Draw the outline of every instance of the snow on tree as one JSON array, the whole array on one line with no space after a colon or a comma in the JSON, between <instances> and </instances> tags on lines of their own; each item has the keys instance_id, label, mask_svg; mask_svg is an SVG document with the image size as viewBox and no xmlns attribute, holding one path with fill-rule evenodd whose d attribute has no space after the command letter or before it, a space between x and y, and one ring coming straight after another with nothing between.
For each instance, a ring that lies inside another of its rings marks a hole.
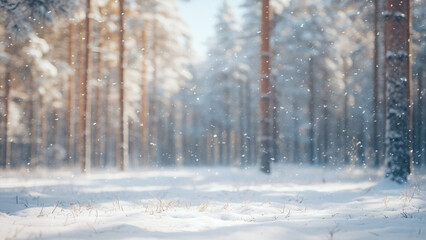
<instances>
[{"instance_id":1,"label":"snow on tree","mask_svg":"<svg viewBox=\"0 0 426 240\"><path fill-rule=\"evenodd\" d=\"M425 21L426 15L426 5L425 1L417 0L413 1L412 32L412 53L413 55L412 60L413 92L412 96L413 100L413 155L415 166L426 166L426 128L424 127L426 124L426 103L425 105L426 90L425 77L426 73L425 69L426 63L426 25Z\"/></svg>"},{"instance_id":2,"label":"snow on tree","mask_svg":"<svg viewBox=\"0 0 426 240\"><path fill-rule=\"evenodd\" d=\"M177 120L176 111L178 111L180 103L176 100L177 94L186 81L192 77L188 69L190 63L189 56L190 49L188 46L189 40L189 36L187 32L187 26L179 15L175 1L163 1L153 0L148 2L145 6L147 16L146 20L149 31L147 38L149 43L147 48L151 64L150 73L150 100L149 104L150 111L149 115L150 143L150 159L156 164L172 165L176 163L176 132Z\"/></svg>"},{"instance_id":3,"label":"snow on tree","mask_svg":"<svg viewBox=\"0 0 426 240\"><path fill-rule=\"evenodd\" d=\"M258 136L257 136L259 124L257 124L258 120L259 95L260 67L260 57L261 13L261 0L245 0L241 6L244 9L242 29L240 36L242 49L240 54L242 63L248 66L247 71L242 72L247 80L244 83L245 95L247 100L245 104L244 119L245 117L247 129L245 132L245 144L247 160L248 163L256 163L258 156ZM288 0L270 0L270 12L271 16L275 13L283 12L283 7L288 4Z\"/></svg>"},{"instance_id":4,"label":"snow on tree","mask_svg":"<svg viewBox=\"0 0 426 240\"><path fill-rule=\"evenodd\" d=\"M274 104L273 97L273 92L271 80L271 66L270 59L271 61L270 39L270 15L271 17L269 0L262 0L261 25L260 48L260 80L259 84L260 92L259 90L260 99L259 103L260 123L259 127L260 129L259 143L260 147L260 167L262 172L269 174L271 161L273 161L273 132L273 110Z\"/></svg>"},{"instance_id":5,"label":"snow on tree","mask_svg":"<svg viewBox=\"0 0 426 240\"><path fill-rule=\"evenodd\" d=\"M260 66L260 25L261 5L259 0L245 0L241 7L244 9L242 28L243 30L240 35L242 49L240 54L242 63L249 67L243 74L247 79L244 84L246 99L247 99L244 113L247 127L245 140L247 149L246 152L248 164L257 163L258 147L257 149L258 118L257 113L259 98L258 93L259 89L258 86Z\"/></svg>"},{"instance_id":6,"label":"snow on tree","mask_svg":"<svg viewBox=\"0 0 426 240\"><path fill-rule=\"evenodd\" d=\"M350 53L354 51L358 46L356 35L350 28L352 23L345 9L331 1L290 1L289 5L281 13L274 16L274 24L273 47L274 55L273 62L274 66L273 71L276 84L275 88L278 93L278 105L284 134L280 140L285 153L280 157L300 161L302 156L298 156L295 148L306 146L309 150L308 162L317 162L329 158L339 159L340 152L336 150L340 144L341 129L335 128L329 131L325 131L331 123L339 126L338 116L343 113L346 104L340 104L340 99L344 96L345 80L348 75L346 68L351 68L348 64L351 57ZM314 143L322 151L315 155L312 151ZM298 108L297 106L309 106L309 102L315 106ZM319 131L313 129L320 125ZM333 148L327 144L336 146ZM342 129L345 134L346 129ZM317 137L320 141L316 141Z\"/></svg>"},{"instance_id":7,"label":"snow on tree","mask_svg":"<svg viewBox=\"0 0 426 240\"><path fill-rule=\"evenodd\" d=\"M238 88L241 83L241 79L239 59L238 31L234 16L230 6L226 0L219 12L215 29L216 33L214 40L211 44L211 48L209 54L208 69L206 73L206 80L214 84L210 88L209 93L210 109L212 116L210 120L212 125L217 129L217 133L219 140L219 164L229 164L231 153L231 129L235 125L237 120L232 113L238 109L235 103L237 104Z\"/></svg>"},{"instance_id":8,"label":"snow on tree","mask_svg":"<svg viewBox=\"0 0 426 240\"><path fill-rule=\"evenodd\" d=\"M35 27L43 27L45 23L52 23L56 17L71 16L76 8L79 4L81 0L2 0L0 3L0 20L6 24L6 28L9 33L21 39L26 39Z\"/></svg>"},{"instance_id":9,"label":"snow on tree","mask_svg":"<svg viewBox=\"0 0 426 240\"><path fill-rule=\"evenodd\" d=\"M386 163L387 167L385 176L398 183L405 183L409 174L411 173L410 167L411 161L411 115L410 84L411 80L410 61L410 1L406 1L386 0L386 11L384 12L385 22L385 43L386 63L385 68L387 87L386 144Z\"/></svg>"}]
</instances>

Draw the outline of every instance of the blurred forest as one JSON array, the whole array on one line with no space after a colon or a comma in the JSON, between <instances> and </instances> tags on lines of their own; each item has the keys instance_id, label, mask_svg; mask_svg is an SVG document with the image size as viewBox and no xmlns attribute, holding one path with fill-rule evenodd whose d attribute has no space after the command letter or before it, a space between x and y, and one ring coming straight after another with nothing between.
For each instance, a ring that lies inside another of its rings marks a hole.
<instances>
[{"instance_id":1,"label":"blurred forest","mask_svg":"<svg viewBox=\"0 0 426 240\"><path fill-rule=\"evenodd\" d=\"M259 164L260 149L259 106L262 96L259 92L261 56L261 0L246 0L241 7L245 14L239 23L226 0L217 15L215 33L209 44L209 54L205 61L196 63L187 24L179 16L176 0L125 0L23 1L4 0L0 2L0 112L0 158L2 168L39 167L80 167L82 171L115 166L123 171L127 168L179 165L227 165L248 167ZM385 135L386 93L384 29L386 14L384 1L370 0L356 1L340 0L270 0L269 12L270 74L272 101L272 133L271 162L341 166L382 167L385 162ZM426 166L426 111L425 107L426 25L426 1L412 0L411 5L411 50L410 81L412 162L415 167Z\"/></svg>"}]
</instances>

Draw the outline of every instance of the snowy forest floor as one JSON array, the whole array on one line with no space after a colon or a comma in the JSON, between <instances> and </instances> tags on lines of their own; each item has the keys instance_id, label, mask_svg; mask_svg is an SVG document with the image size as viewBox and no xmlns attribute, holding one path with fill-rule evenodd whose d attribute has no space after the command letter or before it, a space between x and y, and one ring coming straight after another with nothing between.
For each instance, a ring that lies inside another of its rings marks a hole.
<instances>
[{"instance_id":1,"label":"snowy forest floor","mask_svg":"<svg viewBox=\"0 0 426 240\"><path fill-rule=\"evenodd\" d=\"M412 174L408 185L399 185L383 179L383 171L353 168L339 169L291 165L273 165L272 174L268 176L263 174L256 168L246 170L222 167L198 167L131 170L127 172L109 171L95 171L86 175L71 170L37 170L30 173L24 170L0 171L0 239L228 239L414 239L426 239L426 172Z\"/></svg>"}]
</instances>

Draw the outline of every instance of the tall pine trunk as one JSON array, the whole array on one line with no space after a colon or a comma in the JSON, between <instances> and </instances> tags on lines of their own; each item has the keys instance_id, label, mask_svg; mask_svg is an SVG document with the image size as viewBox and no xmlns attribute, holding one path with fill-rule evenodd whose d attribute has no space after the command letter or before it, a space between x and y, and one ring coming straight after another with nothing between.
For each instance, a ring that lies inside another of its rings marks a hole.
<instances>
[{"instance_id":1,"label":"tall pine trunk","mask_svg":"<svg viewBox=\"0 0 426 240\"><path fill-rule=\"evenodd\" d=\"M118 141L117 160L118 166L121 171L124 171L127 164L127 156L128 158L127 149L127 141L126 143L127 136L125 136L127 125L125 120L124 101L125 100L124 93L124 53L125 49L124 34L124 0L119 0L119 67L118 71L119 91L119 120Z\"/></svg>"},{"instance_id":2,"label":"tall pine trunk","mask_svg":"<svg viewBox=\"0 0 426 240\"><path fill-rule=\"evenodd\" d=\"M279 116L278 109L277 107L273 107L272 112L272 145L272 158L273 162L278 160L280 155L279 140L279 124L278 120ZM278 106L278 99L277 92L275 88L272 89L273 99L273 106Z\"/></svg>"},{"instance_id":3,"label":"tall pine trunk","mask_svg":"<svg viewBox=\"0 0 426 240\"><path fill-rule=\"evenodd\" d=\"M260 60L261 64L260 75L260 138L260 163L261 171L268 174L270 173L270 164L272 156L272 107L272 88L270 78L270 29L270 23L269 0L262 0L261 30L261 43Z\"/></svg>"},{"instance_id":4,"label":"tall pine trunk","mask_svg":"<svg viewBox=\"0 0 426 240\"><path fill-rule=\"evenodd\" d=\"M103 131L103 99L104 93L103 95L104 79L103 73L102 50L102 46L101 42L99 44L98 63L97 67L99 79L99 81L96 86L96 100L95 104L96 108L96 121L95 130L96 134L95 141L95 154L94 165L98 167L104 165L104 152L103 143L105 139ZM102 41L100 38L99 41Z\"/></svg>"},{"instance_id":5,"label":"tall pine trunk","mask_svg":"<svg viewBox=\"0 0 426 240\"><path fill-rule=\"evenodd\" d=\"M35 90L36 89L35 84L35 80L31 76L29 86L30 96L29 123L29 131L31 136L30 139L30 152L29 163L31 168L33 168L36 166L37 156L36 157L37 151L37 138L37 130L36 123L37 125L36 117L38 112L37 109L37 94Z\"/></svg>"},{"instance_id":6,"label":"tall pine trunk","mask_svg":"<svg viewBox=\"0 0 426 240\"><path fill-rule=\"evenodd\" d=\"M40 109L41 115L40 119L41 123L41 138L40 149L39 162L38 164L44 167L47 167L46 155L47 145L47 133L48 129L47 128L48 124L47 103L45 102L45 98L43 95L40 97L41 111Z\"/></svg>"},{"instance_id":7,"label":"tall pine trunk","mask_svg":"<svg viewBox=\"0 0 426 240\"><path fill-rule=\"evenodd\" d=\"M348 65L346 60L345 59L343 68L344 74L343 78L344 86L344 93L343 114L343 132L342 130L343 136L343 145L344 159L344 163L345 165L349 165L350 161L349 150L348 142L349 134L348 136L349 121L348 123L349 118L348 114L349 102L349 95L348 90L349 92L348 79ZM377 141L377 137L376 139L373 141Z\"/></svg>"},{"instance_id":8,"label":"tall pine trunk","mask_svg":"<svg viewBox=\"0 0 426 240\"><path fill-rule=\"evenodd\" d=\"M387 145L386 150L386 164L387 162L386 176L395 182L402 183L406 182L411 170L410 164L411 160L411 141L410 137L411 117L410 83L411 79L410 68L410 0L386 0L385 23L385 49L386 57L385 68L387 87L387 92L386 141Z\"/></svg>"},{"instance_id":9,"label":"tall pine trunk","mask_svg":"<svg viewBox=\"0 0 426 240\"><path fill-rule=\"evenodd\" d=\"M374 38L375 36L374 43L374 48L373 81L373 132L372 136L374 161L374 166L379 168L380 164L379 141L380 137L379 132L379 121L378 117L379 111L379 95L378 97L379 91L379 0L374 0Z\"/></svg>"},{"instance_id":10,"label":"tall pine trunk","mask_svg":"<svg viewBox=\"0 0 426 240\"><path fill-rule=\"evenodd\" d=\"M296 163L301 163L300 154L300 144L299 135L300 135L299 131L300 125L300 121L298 118L298 105L296 97L297 96L293 96L292 104L293 116L293 129L294 133L293 138L293 142L292 147L293 145L293 162Z\"/></svg>"},{"instance_id":11,"label":"tall pine trunk","mask_svg":"<svg viewBox=\"0 0 426 240\"><path fill-rule=\"evenodd\" d=\"M73 113L74 103L73 105L74 97L74 82L75 76L73 70L69 77L68 82L68 98L67 121L67 149L67 157L66 161L68 166L72 166L74 161L73 157L74 149L74 117ZM69 34L68 57L68 65L73 69L72 67L74 64L74 37L75 27L74 23L69 23Z\"/></svg>"},{"instance_id":12,"label":"tall pine trunk","mask_svg":"<svg viewBox=\"0 0 426 240\"><path fill-rule=\"evenodd\" d=\"M159 163L158 154L158 131L159 127L158 120L158 114L157 107L158 109L157 96L157 46L156 42L157 34L157 22L155 14L152 25L153 36L152 47L152 62L153 66L152 77L152 90L151 99L149 105L150 112L149 113L149 127L150 131L149 154L150 161L153 161L154 165Z\"/></svg>"},{"instance_id":13,"label":"tall pine trunk","mask_svg":"<svg viewBox=\"0 0 426 240\"><path fill-rule=\"evenodd\" d=\"M247 167L247 146L246 141L247 133L246 126L244 123L244 118L248 118L245 114L244 107L244 100L245 98L243 85L244 87L245 82L241 80L238 93L239 103L239 131L240 135L239 137L240 145L239 143L240 148L239 155L240 153L239 159L240 157L240 166L244 168Z\"/></svg>"},{"instance_id":14,"label":"tall pine trunk","mask_svg":"<svg viewBox=\"0 0 426 240\"><path fill-rule=\"evenodd\" d=\"M314 79L314 75L313 68L314 60L312 55L309 60L309 91L310 95L309 98L309 126L310 124L309 131L309 137L308 142L309 140L308 151L308 161L310 164L314 164L315 153L314 149L315 145L314 146L315 130L315 106Z\"/></svg>"},{"instance_id":15,"label":"tall pine trunk","mask_svg":"<svg viewBox=\"0 0 426 240\"><path fill-rule=\"evenodd\" d=\"M140 122L140 126L141 132L140 141L141 147L140 145L141 164L148 165L148 160L147 156L148 152L148 148L147 144L148 140L148 100L149 102L148 93L148 89L147 72L146 67L147 69L147 44L146 29L146 23L143 27L142 36L142 56L141 89L141 101Z\"/></svg>"},{"instance_id":16,"label":"tall pine trunk","mask_svg":"<svg viewBox=\"0 0 426 240\"><path fill-rule=\"evenodd\" d=\"M425 102L426 90L424 84L424 68L422 68L420 72L418 82L419 80L419 90L420 88L419 97L419 109L421 109L421 111L419 111L419 115L422 120L421 121L420 126L424 126L420 128L420 136L422 136L421 141L419 142L422 155L423 162L422 166L426 166L426 127L424 127L426 123L426 106Z\"/></svg>"},{"instance_id":17,"label":"tall pine trunk","mask_svg":"<svg viewBox=\"0 0 426 240\"><path fill-rule=\"evenodd\" d=\"M329 115L329 108L328 104L329 92L330 94L328 83L329 85L329 80L327 70L324 70L323 82L322 91L321 101L322 105L321 107L322 109L322 137L321 141L322 149L322 164L328 164L329 160L329 120L330 122Z\"/></svg>"},{"instance_id":18,"label":"tall pine trunk","mask_svg":"<svg viewBox=\"0 0 426 240\"><path fill-rule=\"evenodd\" d=\"M246 115L246 134L245 138L246 144L247 163L249 164L253 164L253 157L252 138L253 140L252 131L252 123L251 118L252 118L250 101L251 99L251 94L250 81L246 81L245 85L246 97L245 103Z\"/></svg>"},{"instance_id":19,"label":"tall pine trunk","mask_svg":"<svg viewBox=\"0 0 426 240\"><path fill-rule=\"evenodd\" d=\"M105 139L103 143L103 147L105 150L104 157L105 161L105 165L107 165L111 163L109 162L114 162L111 158L112 154L111 147L112 136L112 133L111 133L114 127L112 126L111 119L112 116L111 111L111 107L113 103L111 102L110 97L112 91L111 87L112 83L110 78L106 78L106 83L104 103L105 105Z\"/></svg>"},{"instance_id":20,"label":"tall pine trunk","mask_svg":"<svg viewBox=\"0 0 426 240\"><path fill-rule=\"evenodd\" d=\"M416 134L417 138L416 140L417 156L418 166L426 166L426 126L425 128L426 122L425 97L425 92L426 90L424 85L423 70L424 67L421 67L417 74L418 78L417 107L417 122L416 127L417 125Z\"/></svg>"},{"instance_id":21,"label":"tall pine trunk","mask_svg":"<svg viewBox=\"0 0 426 240\"><path fill-rule=\"evenodd\" d=\"M231 150L231 106L230 91L228 87L225 90L225 117L225 135L226 133L225 141L222 142L222 144L225 144L226 148L225 153L226 151L225 160L225 164L228 165L230 164Z\"/></svg>"},{"instance_id":22,"label":"tall pine trunk","mask_svg":"<svg viewBox=\"0 0 426 240\"><path fill-rule=\"evenodd\" d=\"M2 165L5 169L10 169L11 165L11 151L10 153L11 148L9 138L9 109L10 91L12 79L12 65L10 61L7 65L6 73L5 74L3 86L4 90L4 96L2 100L4 108L2 119L2 129L3 133L1 137L2 139L2 154L1 159L3 160ZM7 53L12 56L13 52L14 52L12 44L9 43L7 47Z\"/></svg>"},{"instance_id":23,"label":"tall pine trunk","mask_svg":"<svg viewBox=\"0 0 426 240\"><path fill-rule=\"evenodd\" d=\"M91 7L91 0L86 0L86 6L85 29L85 49L84 58L83 77L80 84L80 98L79 105L80 109L79 136L79 159L80 167L82 172L90 172L90 156L91 158L90 149L90 109L88 101L89 100L88 95L90 69L91 49L90 51L91 35L91 21L90 17Z\"/></svg>"}]
</instances>

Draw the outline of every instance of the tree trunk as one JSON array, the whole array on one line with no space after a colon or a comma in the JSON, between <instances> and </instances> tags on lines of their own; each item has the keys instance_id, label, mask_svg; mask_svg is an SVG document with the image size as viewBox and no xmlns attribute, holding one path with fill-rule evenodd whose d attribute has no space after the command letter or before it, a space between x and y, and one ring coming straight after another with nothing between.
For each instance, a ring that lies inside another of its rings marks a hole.
<instances>
[{"instance_id":1,"label":"tree trunk","mask_svg":"<svg viewBox=\"0 0 426 240\"><path fill-rule=\"evenodd\" d=\"M118 71L119 91L119 127L118 146L117 153L118 151L117 162L120 170L124 171L127 164L127 158L128 156L127 151L128 143L124 140L128 138L125 135L125 128L127 128L127 124L125 124L125 120L124 101L125 100L124 93L124 55L125 48L124 35L124 0L119 0L119 42L119 67Z\"/></svg>"},{"instance_id":2,"label":"tree trunk","mask_svg":"<svg viewBox=\"0 0 426 240\"><path fill-rule=\"evenodd\" d=\"M260 59L261 63L260 76L260 151L261 171L268 174L270 173L270 164L272 156L272 88L270 78L270 33L270 23L269 0L262 0L261 31L261 49L260 53L261 55Z\"/></svg>"},{"instance_id":3,"label":"tree trunk","mask_svg":"<svg viewBox=\"0 0 426 240\"><path fill-rule=\"evenodd\" d=\"M398 0L386 0L385 23L385 44L386 60L385 67L387 87L387 93L386 140L387 144L386 153L386 161L387 163L386 176L395 182L402 183L406 182L407 178L411 171L410 162L411 164L411 138L410 140L411 132L411 111L410 88L411 77L410 70L410 22L410 1L406 0L402 1Z\"/></svg>"},{"instance_id":4,"label":"tree trunk","mask_svg":"<svg viewBox=\"0 0 426 240\"><path fill-rule=\"evenodd\" d=\"M141 133L140 141L141 147L140 145L141 164L148 165L148 156L147 158L148 150L147 142L148 138L148 111L149 113L148 104L149 99L148 96L148 91L147 70L146 72L147 64L147 48L146 27L146 23L143 27L142 38L142 70L141 74L142 78L141 85L141 104L140 119L141 127L140 125Z\"/></svg>"},{"instance_id":5,"label":"tree trunk","mask_svg":"<svg viewBox=\"0 0 426 240\"><path fill-rule=\"evenodd\" d=\"M79 102L80 110L79 135L80 136L79 147L79 159L80 167L82 172L90 172L90 138L90 105L87 100L89 100L88 95L90 69L91 49L90 51L91 35L91 21L90 17L91 7L91 0L86 0L86 6L85 29L85 48L83 76L81 80L80 87L80 104Z\"/></svg>"},{"instance_id":6,"label":"tree trunk","mask_svg":"<svg viewBox=\"0 0 426 240\"><path fill-rule=\"evenodd\" d=\"M272 139L273 137L272 144L273 144L272 149L272 160L276 162L279 158L280 151L279 146L279 136L278 109L277 107L273 107L272 112ZM278 106L278 101L277 92L275 88L272 89L273 106Z\"/></svg>"},{"instance_id":7,"label":"tree trunk","mask_svg":"<svg viewBox=\"0 0 426 240\"><path fill-rule=\"evenodd\" d=\"M419 103L420 103L419 107L421 110L419 113L419 115L422 120L420 124L420 126L424 126L420 128L420 134L422 137L420 143L420 148L422 152L423 166L426 166L426 127L424 127L426 124L426 106L425 102L426 90L424 84L424 67L422 67L422 68L419 75L419 87L420 91L419 96Z\"/></svg>"},{"instance_id":8,"label":"tree trunk","mask_svg":"<svg viewBox=\"0 0 426 240\"><path fill-rule=\"evenodd\" d=\"M424 98L425 92L425 87L423 81L424 81L423 74L423 67L421 67L418 73L418 87L417 100L418 104L417 119L418 119L417 126L417 138L418 160L418 165L421 166L426 166L426 126L425 128L426 122L426 114Z\"/></svg>"},{"instance_id":9,"label":"tree trunk","mask_svg":"<svg viewBox=\"0 0 426 240\"><path fill-rule=\"evenodd\" d=\"M240 152L239 150L240 157L239 155L240 161L240 166L244 168L248 166L247 157L247 146L246 142L247 132L246 127L244 123L244 118L248 118L247 117L244 113L245 112L244 105L244 87L243 87L245 83L242 80L240 83L238 97L239 95L239 124L240 132L239 130L240 136L239 135L240 143Z\"/></svg>"},{"instance_id":10,"label":"tree trunk","mask_svg":"<svg viewBox=\"0 0 426 240\"><path fill-rule=\"evenodd\" d=\"M227 87L225 90L225 120L225 132L226 136L225 137L225 141L222 141L221 145L225 145L226 149L225 152L225 163L226 165L230 165L231 147L231 106L230 91Z\"/></svg>"},{"instance_id":11,"label":"tree trunk","mask_svg":"<svg viewBox=\"0 0 426 240\"><path fill-rule=\"evenodd\" d=\"M175 115L176 109L177 108L176 104L171 104L169 111L168 125L167 142L167 147L168 157L167 161L168 165L175 165L176 163L176 143L175 139L176 135L175 136L176 130L176 122L175 124L176 119Z\"/></svg>"},{"instance_id":12,"label":"tree trunk","mask_svg":"<svg viewBox=\"0 0 426 240\"><path fill-rule=\"evenodd\" d=\"M350 161L349 153L348 140L348 126L349 128L348 120L349 116L348 115L349 94L348 93L349 89L348 84L348 73L347 75L348 68L347 63L348 62L344 61L344 74L343 78L344 86L344 93L343 114L343 145L344 159L344 163L345 165L349 165ZM377 137L376 140L374 141L377 141ZM375 154L378 155L378 153Z\"/></svg>"},{"instance_id":13,"label":"tree trunk","mask_svg":"<svg viewBox=\"0 0 426 240\"><path fill-rule=\"evenodd\" d=\"M315 98L314 91L314 75L313 68L314 60L312 55L309 60L309 90L310 94L309 103L309 126L310 124L309 131L309 140L308 161L310 164L314 164L314 142L315 134L314 130L315 124L315 104L314 102Z\"/></svg>"},{"instance_id":14,"label":"tree trunk","mask_svg":"<svg viewBox=\"0 0 426 240\"><path fill-rule=\"evenodd\" d=\"M253 135L252 137L251 118L251 107L250 102L251 104L251 94L250 81L246 81L245 85L246 97L245 104L246 102L246 134L245 138L246 144L247 163L249 164L253 164L253 156L252 141Z\"/></svg>"},{"instance_id":15,"label":"tree trunk","mask_svg":"<svg viewBox=\"0 0 426 240\"><path fill-rule=\"evenodd\" d=\"M378 88L379 80L379 0L374 0L374 35L375 39L374 44L374 55L373 74L374 72L373 81L374 81L373 86L373 132L372 137L373 147L374 165L376 168L380 166L379 145L379 131L378 127L379 121L378 117L379 105L378 101L379 87ZM345 161L346 159L346 154L345 155Z\"/></svg>"},{"instance_id":16,"label":"tree trunk","mask_svg":"<svg viewBox=\"0 0 426 240\"><path fill-rule=\"evenodd\" d=\"M149 105L150 109L149 118L150 122L149 126L150 132L150 153L149 155L150 161L154 161L154 165L158 163L158 145L157 147L158 141L157 136L158 128L157 105L157 48L155 40L157 36L157 21L154 15L152 26L153 35L152 48L152 58L153 63L152 80L152 91L150 103Z\"/></svg>"},{"instance_id":17,"label":"tree trunk","mask_svg":"<svg viewBox=\"0 0 426 240\"><path fill-rule=\"evenodd\" d=\"M214 131L216 131L213 124L211 122L210 124L210 128L207 134L207 141L208 147L207 145L208 155L208 159L207 163L210 164L212 164L216 162L216 156L215 151L216 147L215 140L218 138L216 137L215 139L216 132Z\"/></svg>"},{"instance_id":18,"label":"tree trunk","mask_svg":"<svg viewBox=\"0 0 426 240\"><path fill-rule=\"evenodd\" d=\"M29 166L33 169L36 165L37 160L36 158L38 141L37 134L38 133L36 125L37 124L36 117L38 112L36 108L37 108L37 93L34 79L31 77L29 85L30 99L29 120L29 131L31 136L30 141L30 153Z\"/></svg>"},{"instance_id":19,"label":"tree trunk","mask_svg":"<svg viewBox=\"0 0 426 240\"><path fill-rule=\"evenodd\" d=\"M104 100L105 104L105 127L106 125L105 132L105 140L103 144L104 144L105 154L105 165L108 165L111 159L111 146L110 148L111 139L112 138L108 136L112 136L111 132L114 128L111 123L110 118L111 120L111 107L110 107L112 104L109 97L111 94L111 82L109 78L107 78L106 81L106 87L105 92L106 92Z\"/></svg>"},{"instance_id":20,"label":"tree trunk","mask_svg":"<svg viewBox=\"0 0 426 240\"><path fill-rule=\"evenodd\" d=\"M2 100L3 101L4 109L2 120L3 135L2 138L2 149L3 149L1 158L4 159L2 163L2 166L7 169L10 169L11 165L11 154L10 152L11 148L9 138L9 109L10 91L12 79L12 75L11 71L12 71L11 63L8 63L4 80L4 96ZM14 48L10 43L8 47L7 45L7 51L11 56L13 53L13 48Z\"/></svg>"},{"instance_id":21,"label":"tree trunk","mask_svg":"<svg viewBox=\"0 0 426 240\"><path fill-rule=\"evenodd\" d=\"M293 112L293 129L294 133L293 142L293 162L296 163L300 163L301 161L300 157L299 153L300 155L299 132L299 128L300 128L299 124L299 120L297 116L298 110L298 106L296 97L294 95L292 104Z\"/></svg>"},{"instance_id":22,"label":"tree trunk","mask_svg":"<svg viewBox=\"0 0 426 240\"><path fill-rule=\"evenodd\" d=\"M74 117L73 113L74 103L73 105L74 97L74 81L75 77L74 71L69 75L68 84L68 98L67 121L68 129L67 134L67 164L70 168L74 161L73 157L74 149ZM68 58L68 65L72 68L74 65L74 57L73 59L74 51L74 37L75 27L74 23L69 23L69 35Z\"/></svg>"},{"instance_id":23,"label":"tree trunk","mask_svg":"<svg viewBox=\"0 0 426 240\"><path fill-rule=\"evenodd\" d=\"M43 94L40 98L41 108L41 138L40 149L39 162L38 164L44 167L47 167L46 155L47 141L47 133L48 129L47 128L48 122L46 103Z\"/></svg>"},{"instance_id":24,"label":"tree trunk","mask_svg":"<svg viewBox=\"0 0 426 240\"><path fill-rule=\"evenodd\" d=\"M226 130L225 128L226 134L226 138L225 142L226 146L226 165L228 165L229 166L231 164L232 152L234 144L232 137L233 132L230 125L227 125Z\"/></svg>"},{"instance_id":25,"label":"tree trunk","mask_svg":"<svg viewBox=\"0 0 426 240\"><path fill-rule=\"evenodd\" d=\"M323 117L322 121L323 125L322 138L322 163L324 164L328 164L329 158L329 108L328 104L329 86L328 87L329 82L327 70L326 71L325 69L323 78L324 78L323 82L322 97L322 117Z\"/></svg>"},{"instance_id":26,"label":"tree trunk","mask_svg":"<svg viewBox=\"0 0 426 240\"><path fill-rule=\"evenodd\" d=\"M217 140L218 138L219 152L219 164L222 165L224 164L224 151L223 140L224 136L223 138L224 133L223 128L221 125L218 128L218 135Z\"/></svg>"},{"instance_id":27,"label":"tree trunk","mask_svg":"<svg viewBox=\"0 0 426 240\"><path fill-rule=\"evenodd\" d=\"M99 81L96 86L96 100L95 104L96 108L96 121L95 130L96 134L95 141L95 155L94 166L98 167L104 165L103 146L104 146L103 123L102 117L103 107L103 91L104 82L102 56L102 46L100 42L99 44L98 62L97 70L98 70Z\"/></svg>"},{"instance_id":28,"label":"tree trunk","mask_svg":"<svg viewBox=\"0 0 426 240\"><path fill-rule=\"evenodd\" d=\"M357 140L357 148L356 150L357 160L356 164L359 166L365 166L366 163L365 158L365 135L365 120L364 118L361 122L358 132L358 135L356 136Z\"/></svg>"}]
</instances>

